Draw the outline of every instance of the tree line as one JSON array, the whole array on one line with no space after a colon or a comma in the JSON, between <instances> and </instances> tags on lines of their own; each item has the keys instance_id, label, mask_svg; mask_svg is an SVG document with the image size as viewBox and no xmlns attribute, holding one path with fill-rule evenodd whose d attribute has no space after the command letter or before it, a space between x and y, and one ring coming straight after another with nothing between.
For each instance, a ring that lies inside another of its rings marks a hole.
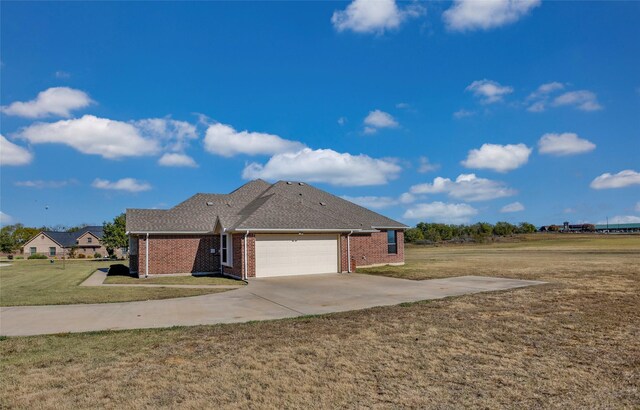
<instances>
[{"instance_id":1,"label":"tree line","mask_svg":"<svg viewBox=\"0 0 640 410\"><path fill-rule=\"evenodd\" d=\"M498 222L494 225L486 222L480 222L470 225L462 225L448 224L419 222L416 227L405 230L405 242L414 243L422 243L460 240L461 241L471 240L481 242L492 236L508 236L513 234L532 233L537 231L536 227L532 224L527 222L522 222L516 225L506 222Z\"/></svg>"}]
</instances>

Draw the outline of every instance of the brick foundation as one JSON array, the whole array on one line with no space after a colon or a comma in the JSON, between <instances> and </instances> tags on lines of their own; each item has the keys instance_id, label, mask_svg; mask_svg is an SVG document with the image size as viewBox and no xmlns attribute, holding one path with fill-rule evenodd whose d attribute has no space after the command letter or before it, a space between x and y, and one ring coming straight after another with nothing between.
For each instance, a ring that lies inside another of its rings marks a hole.
<instances>
[{"instance_id":1,"label":"brick foundation","mask_svg":"<svg viewBox=\"0 0 640 410\"><path fill-rule=\"evenodd\" d=\"M393 264L404 264L404 231L398 230L396 234L397 249L397 253L393 254L388 254L387 237L387 232L385 231L368 234L354 234L349 237L351 254L351 265L357 267L362 267L374 265ZM347 247L347 234L341 235L341 262L342 272L348 272Z\"/></svg>"}]
</instances>

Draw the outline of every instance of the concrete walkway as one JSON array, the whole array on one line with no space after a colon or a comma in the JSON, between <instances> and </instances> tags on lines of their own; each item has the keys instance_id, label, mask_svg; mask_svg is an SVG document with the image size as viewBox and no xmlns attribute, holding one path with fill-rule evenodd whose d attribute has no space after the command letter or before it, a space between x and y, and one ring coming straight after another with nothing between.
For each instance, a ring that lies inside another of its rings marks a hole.
<instances>
[{"instance_id":1,"label":"concrete walkway","mask_svg":"<svg viewBox=\"0 0 640 410\"><path fill-rule=\"evenodd\" d=\"M421 281L414 281L359 274L329 274L259 279L252 279L247 286L227 292L185 298L104 304L0 307L0 336L17 336L122 329L153 328L229 323L287 318L305 315L345 311L460 295L472 293L510 289L540 284L545 282L471 276Z\"/></svg>"},{"instance_id":2,"label":"concrete walkway","mask_svg":"<svg viewBox=\"0 0 640 410\"><path fill-rule=\"evenodd\" d=\"M90 276L85 281L80 284L80 286L94 286L117 287L153 287L176 288L210 288L233 289L245 286L244 284L240 285L192 285L170 284L138 284L134 283L130 284L107 284L103 283L107 277L107 272L99 269ZM179 276L185 276L184 274Z\"/></svg>"}]
</instances>

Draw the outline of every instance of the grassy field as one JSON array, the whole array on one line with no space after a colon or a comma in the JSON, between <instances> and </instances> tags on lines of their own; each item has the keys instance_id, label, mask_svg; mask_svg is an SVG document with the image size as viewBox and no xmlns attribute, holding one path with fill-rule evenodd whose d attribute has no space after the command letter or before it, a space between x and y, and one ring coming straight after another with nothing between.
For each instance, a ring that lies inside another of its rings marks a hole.
<instances>
[{"instance_id":1,"label":"grassy field","mask_svg":"<svg viewBox=\"0 0 640 410\"><path fill-rule=\"evenodd\" d=\"M136 278L124 276L108 276L104 282L106 284L152 284L175 285L228 285L241 286L247 284L243 281L219 276L174 276L160 277L140 278Z\"/></svg>"},{"instance_id":2,"label":"grassy field","mask_svg":"<svg viewBox=\"0 0 640 410\"><path fill-rule=\"evenodd\" d=\"M94 261L67 261L63 270L62 261L56 261L53 265L47 260L19 260L12 262L11 266L0 267L0 306L61 304L119 302L141 300L161 299L200 295L220 291L224 289L187 289L165 288L118 287L78 287L82 282L98 268L108 268L112 262Z\"/></svg>"},{"instance_id":3,"label":"grassy field","mask_svg":"<svg viewBox=\"0 0 640 410\"><path fill-rule=\"evenodd\" d=\"M241 324L4 339L0 343L0 408L168 407L297 408L466 408L640 408L640 237L540 236L517 243L407 248L407 266L376 269L377 274L416 278L478 274L546 280L549 284L534 287L297 319Z\"/></svg>"}]
</instances>

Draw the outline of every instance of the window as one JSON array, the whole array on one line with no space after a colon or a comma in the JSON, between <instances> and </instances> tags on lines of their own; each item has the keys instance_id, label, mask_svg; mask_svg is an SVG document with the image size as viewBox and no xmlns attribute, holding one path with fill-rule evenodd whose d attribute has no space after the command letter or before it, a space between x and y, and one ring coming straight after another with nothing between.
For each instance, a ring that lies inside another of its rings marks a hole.
<instances>
[{"instance_id":1,"label":"window","mask_svg":"<svg viewBox=\"0 0 640 410\"><path fill-rule=\"evenodd\" d=\"M37 253L37 248L35 247L30 247L30 254L33 255Z\"/></svg>"},{"instance_id":2,"label":"window","mask_svg":"<svg viewBox=\"0 0 640 410\"><path fill-rule=\"evenodd\" d=\"M54 247L50 247L49 250L49 256L56 256L56 248Z\"/></svg>"},{"instance_id":3,"label":"window","mask_svg":"<svg viewBox=\"0 0 640 410\"><path fill-rule=\"evenodd\" d=\"M397 240L396 231L392 230L388 230L390 231L387 231L388 253L391 254L396 254L397 252Z\"/></svg>"},{"instance_id":4,"label":"window","mask_svg":"<svg viewBox=\"0 0 640 410\"><path fill-rule=\"evenodd\" d=\"M228 234L221 234L221 263L226 266L232 266L232 249L231 236Z\"/></svg>"},{"instance_id":5,"label":"window","mask_svg":"<svg viewBox=\"0 0 640 410\"><path fill-rule=\"evenodd\" d=\"M87 243L92 243L92 237L87 237Z\"/></svg>"}]
</instances>

